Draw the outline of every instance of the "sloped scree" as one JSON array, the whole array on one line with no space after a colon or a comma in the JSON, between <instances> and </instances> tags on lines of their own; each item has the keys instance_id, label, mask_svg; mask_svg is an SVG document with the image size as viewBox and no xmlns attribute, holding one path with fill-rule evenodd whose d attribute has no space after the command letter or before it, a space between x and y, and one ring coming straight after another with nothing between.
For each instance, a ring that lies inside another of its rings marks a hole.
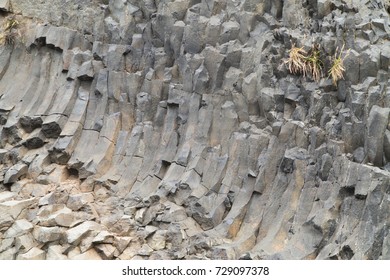
<instances>
[{"instance_id":1,"label":"sloped scree","mask_svg":"<svg viewBox=\"0 0 390 280\"><path fill-rule=\"evenodd\" d=\"M389 259L390 107L389 67L390 53L388 42L390 33L388 1L287 0L283 1L253 0L68 1L0 0L0 10L10 13L25 27L14 46L0 46L0 255L0 259L367 259ZM344 45L350 52L344 63L345 75L335 86L329 76L318 81L290 73L283 62L293 44L308 48L318 43L327 62Z\"/></svg>"}]
</instances>

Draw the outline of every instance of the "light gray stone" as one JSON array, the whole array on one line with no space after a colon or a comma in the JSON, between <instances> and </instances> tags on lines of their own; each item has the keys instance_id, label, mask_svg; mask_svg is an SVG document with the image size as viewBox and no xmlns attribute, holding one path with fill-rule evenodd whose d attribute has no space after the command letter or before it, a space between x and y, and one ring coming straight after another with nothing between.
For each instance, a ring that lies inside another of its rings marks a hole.
<instances>
[{"instance_id":1,"label":"light gray stone","mask_svg":"<svg viewBox=\"0 0 390 280\"><path fill-rule=\"evenodd\" d=\"M40 225L47 227L59 226L66 227L71 227L76 224L81 222L72 211L72 210L68 208L64 205L58 204L48 205L43 207L39 210L37 214Z\"/></svg>"},{"instance_id":2,"label":"light gray stone","mask_svg":"<svg viewBox=\"0 0 390 280\"><path fill-rule=\"evenodd\" d=\"M94 198L92 194L90 193L82 193L84 194L80 194L70 195L67 201L67 207L72 210L75 211L79 210L81 208L86 205L86 204L94 201Z\"/></svg>"},{"instance_id":3,"label":"light gray stone","mask_svg":"<svg viewBox=\"0 0 390 280\"><path fill-rule=\"evenodd\" d=\"M17 248L15 247L14 247L10 248L10 249L0 253L0 260L15 260L17 252Z\"/></svg>"},{"instance_id":4,"label":"light gray stone","mask_svg":"<svg viewBox=\"0 0 390 280\"><path fill-rule=\"evenodd\" d=\"M10 1L8 0L0 0L0 10L2 11L9 12L10 10Z\"/></svg>"},{"instance_id":5,"label":"light gray stone","mask_svg":"<svg viewBox=\"0 0 390 280\"><path fill-rule=\"evenodd\" d=\"M148 244L152 249L157 251L159 250L163 250L166 246L166 239L167 231L163 230L157 230L148 240Z\"/></svg>"},{"instance_id":6,"label":"light gray stone","mask_svg":"<svg viewBox=\"0 0 390 280\"><path fill-rule=\"evenodd\" d=\"M75 260L102 260L101 256L97 253L95 249L91 249L81 254L76 255L71 257L70 259Z\"/></svg>"},{"instance_id":7,"label":"light gray stone","mask_svg":"<svg viewBox=\"0 0 390 280\"><path fill-rule=\"evenodd\" d=\"M20 163L13 166L10 169L9 168L5 174L4 179L4 183L7 184L13 183L17 181L20 177L26 175L27 171L28 171L28 167L27 165L23 163Z\"/></svg>"},{"instance_id":8,"label":"light gray stone","mask_svg":"<svg viewBox=\"0 0 390 280\"><path fill-rule=\"evenodd\" d=\"M114 243L114 240L115 238L113 234L107 231L101 231L94 237L93 242L96 243Z\"/></svg>"},{"instance_id":9,"label":"light gray stone","mask_svg":"<svg viewBox=\"0 0 390 280\"><path fill-rule=\"evenodd\" d=\"M388 193L390 162L388 55L389 26L386 11L390 6L384 1L288 0L192 0L158 1L117 0L105 1L70 0L34 1L0 1L5 21L14 16L19 23L10 31L21 31L14 45L5 45L0 54L0 181L5 183L0 188L0 259L217 259L385 259L388 255ZM312 43L319 43L324 64L322 80L318 83L300 75L291 75L283 62L288 56L292 44L309 52ZM336 88L327 77L332 59L344 45L345 70Z\"/></svg>"},{"instance_id":10,"label":"light gray stone","mask_svg":"<svg viewBox=\"0 0 390 280\"><path fill-rule=\"evenodd\" d=\"M331 1L329 0L317 0L318 16L320 18L322 18L328 15L331 11Z\"/></svg>"},{"instance_id":11,"label":"light gray stone","mask_svg":"<svg viewBox=\"0 0 390 280\"><path fill-rule=\"evenodd\" d=\"M149 245L145 244L140 248L140 250L138 252L139 255L142 256L150 256L152 254L153 250Z\"/></svg>"},{"instance_id":12,"label":"light gray stone","mask_svg":"<svg viewBox=\"0 0 390 280\"><path fill-rule=\"evenodd\" d=\"M21 236L33 230L34 225L28 221L24 219L22 219L14 222L12 226L4 233L4 238L13 238Z\"/></svg>"},{"instance_id":13,"label":"light gray stone","mask_svg":"<svg viewBox=\"0 0 390 280\"><path fill-rule=\"evenodd\" d=\"M19 260L45 260L46 256L46 253L42 250L38 248L35 247L31 249L26 253L22 254L18 254L18 255L16 259Z\"/></svg>"},{"instance_id":14,"label":"light gray stone","mask_svg":"<svg viewBox=\"0 0 390 280\"><path fill-rule=\"evenodd\" d=\"M240 30L240 24L237 22L232 20L223 23L221 28L221 32L219 42L221 44L228 42L237 38Z\"/></svg>"},{"instance_id":15,"label":"light gray stone","mask_svg":"<svg viewBox=\"0 0 390 280\"><path fill-rule=\"evenodd\" d=\"M102 258L107 260L112 259L113 259L114 255L116 251L116 247L110 244L99 244L95 246L95 250L100 254Z\"/></svg>"},{"instance_id":16,"label":"light gray stone","mask_svg":"<svg viewBox=\"0 0 390 280\"><path fill-rule=\"evenodd\" d=\"M16 194L12 192L6 191L4 191L0 193L0 203L7 201L9 201L16 196Z\"/></svg>"},{"instance_id":17,"label":"light gray stone","mask_svg":"<svg viewBox=\"0 0 390 280\"><path fill-rule=\"evenodd\" d=\"M13 224L14 220L12 216L8 213L6 212L0 211L0 231L3 231L7 229ZM0 210L5 210L5 208L0 206Z\"/></svg>"},{"instance_id":18,"label":"light gray stone","mask_svg":"<svg viewBox=\"0 0 390 280\"><path fill-rule=\"evenodd\" d=\"M64 250L64 248L60 245L52 245L48 247L46 257L47 260L66 260L68 259L66 255L63 254Z\"/></svg>"},{"instance_id":19,"label":"light gray stone","mask_svg":"<svg viewBox=\"0 0 390 280\"><path fill-rule=\"evenodd\" d=\"M3 237L2 242L0 246L0 253L1 253L8 250L14 245L15 239L13 238L4 238Z\"/></svg>"},{"instance_id":20,"label":"light gray stone","mask_svg":"<svg viewBox=\"0 0 390 280\"><path fill-rule=\"evenodd\" d=\"M383 166L383 161L384 153L383 146L385 134L389 118L390 108L382 108L374 105L371 110L368 118L367 133L367 137L365 141L365 147L368 159L368 161L372 163L377 166Z\"/></svg>"},{"instance_id":21,"label":"light gray stone","mask_svg":"<svg viewBox=\"0 0 390 280\"><path fill-rule=\"evenodd\" d=\"M1 203L0 204L0 209L1 209L0 213L5 213L14 219L17 219L22 211L29 208L31 206L38 201L34 198L29 198L31 199L21 200L12 200Z\"/></svg>"},{"instance_id":22,"label":"light gray stone","mask_svg":"<svg viewBox=\"0 0 390 280\"><path fill-rule=\"evenodd\" d=\"M78 245L81 241L85 237L90 234L94 234L96 231L100 229L100 225L95 222L91 221L87 221L83 223L66 231L66 237L67 241L71 244Z\"/></svg>"},{"instance_id":23,"label":"light gray stone","mask_svg":"<svg viewBox=\"0 0 390 280\"><path fill-rule=\"evenodd\" d=\"M63 238L64 230L63 228L57 227L35 227L33 233L34 238L39 242L43 244L54 241L59 241Z\"/></svg>"}]
</instances>

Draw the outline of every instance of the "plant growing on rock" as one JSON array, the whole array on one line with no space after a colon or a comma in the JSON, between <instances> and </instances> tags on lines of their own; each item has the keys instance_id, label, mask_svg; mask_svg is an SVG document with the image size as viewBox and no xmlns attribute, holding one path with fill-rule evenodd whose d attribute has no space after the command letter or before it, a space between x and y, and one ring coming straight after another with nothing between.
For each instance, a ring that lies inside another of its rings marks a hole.
<instances>
[{"instance_id":1,"label":"plant growing on rock","mask_svg":"<svg viewBox=\"0 0 390 280\"><path fill-rule=\"evenodd\" d=\"M327 77L331 77L332 79L333 84L336 86L339 80L344 78L343 74L345 71L344 62L345 58L349 55L350 49L348 50L344 56L343 57L344 44L339 53L338 52L338 47L336 50L333 60L331 64L331 67L328 73L330 75Z\"/></svg>"},{"instance_id":2,"label":"plant growing on rock","mask_svg":"<svg viewBox=\"0 0 390 280\"><path fill-rule=\"evenodd\" d=\"M321 55L320 50L320 46L317 44L313 44L313 45L309 52L305 52L304 47L298 48L293 45L289 52L289 58L284 61L290 73L295 74L301 74L305 77L306 76L311 76L317 83L323 75L322 71L323 63L320 57Z\"/></svg>"},{"instance_id":3,"label":"plant growing on rock","mask_svg":"<svg viewBox=\"0 0 390 280\"><path fill-rule=\"evenodd\" d=\"M323 75L322 69L323 67L323 63L320 57L321 56L319 44L313 44L313 46L309 54L306 58L306 63L307 65L306 70L306 74L310 74L312 77L314 81L319 82L319 81Z\"/></svg>"},{"instance_id":4,"label":"plant growing on rock","mask_svg":"<svg viewBox=\"0 0 390 280\"><path fill-rule=\"evenodd\" d=\"M291 49L289 51L289 57L283 61L285 65L286 63L288 69L291 74L301 74L305 77L306 76L311 76L314 81L318 82L323 76L323 70L324 64L321 58L320 44L313 44L309 51L305 51L304 47L298 48L293 44ZM331 66L328 72L328 77L332 79L333 83L336 87L339 80L344 78L343 74L345 71L344 62L345 58L349 55L350 49L345 52L343 46L340 50L337 48L333 58L330 63Z\"/></svg>"},{"instance_id":5,"label":"plant growing on rock","mask_svg":"<svg viewBox=\"0 0 390 280\"><path fill-rule=\"evenodd\" d=\"M20 33L18 29L19 25L19 22L14 18L16 17L8 17L5 21L3 25L3 29L1 34L0 35L0 43L3 44L10 45L14 45L18 36L20 36Z\"/></svg>"},{"instance_id":6,"label":"plant growing on rock","mask_svg":"<svg viewBox=\"0 0 390 280\"><path fill-rule=\"evenodd\" d=\"M307 54L303 47L299 48L297 47L293 44L290 50L289 51L289 55L288 59L284 60L284 62L287 66L288 69L290 73L295 74L301 74L306 75L307 71L306 54Z\"/></svg>"}]
</instances>

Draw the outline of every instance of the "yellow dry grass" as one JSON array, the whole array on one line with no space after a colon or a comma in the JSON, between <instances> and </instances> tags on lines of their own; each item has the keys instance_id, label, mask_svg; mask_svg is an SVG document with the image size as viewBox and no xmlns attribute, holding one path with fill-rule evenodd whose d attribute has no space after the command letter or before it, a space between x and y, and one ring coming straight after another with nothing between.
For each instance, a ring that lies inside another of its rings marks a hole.
<instances>
[{"instance_id":1,"label":"yellow dry grass","mask_svg":"<svg viewBox=\"0 0 390 280\"><path fill-rule=\"evenodd\" d=\"M332 65L328 73L331 78L334 85L337 86L337 82L341 79L344 79L343 73L345 72L344 62L345 58L349 55L350 49L348 50L344 56L342 55L344 48L344 44L338 55L338 47L336 50L334 58L332 62Z\"/></svg>"},{"instance_id":2,"label":"yellow dry grass","mask_svg":"<svg viewBox=\"0 0 390 280\"><path fill-rule=\"evenodd\" d=\"M289 51L289 55L288 59L284 60L284 62L287 66L289 72L295 75L297 74L301 74L305 77L306 76L311 76L314 81L318 82L322 78L323 74L322 70L323 64L320 58L320 52L319 45L314 44L309 52L309 54L305 51L303 47L298 48L294 44Z\"/></svg>"},{"instance_id":3,"label":"yellow dry grass","mask_svg":"<svg viewBox=\"0 0 390 280\"><path fill-rule=\"evenodd\" d=\"M8 17L3 24L3 29L0 35L0 44L12 45L15 44L16 40L17 37L21 35L18 29L19 25L19 22L14 18L16 17Z\"/></svg>"},{"instance_id":4,"label":"yellow dry grass","mask_svg":"<svg viewBox=\"0 0 390 280\"><path fill-rule=\"evenodd\" d=\"M294 45L293 45L289 52L289 57L284 62L287 66L288 69L290 73L295 74L301 74L305 75L307 73L306 54L307 54L303 47L299 48Z\"/></svg>"}]
</instances>

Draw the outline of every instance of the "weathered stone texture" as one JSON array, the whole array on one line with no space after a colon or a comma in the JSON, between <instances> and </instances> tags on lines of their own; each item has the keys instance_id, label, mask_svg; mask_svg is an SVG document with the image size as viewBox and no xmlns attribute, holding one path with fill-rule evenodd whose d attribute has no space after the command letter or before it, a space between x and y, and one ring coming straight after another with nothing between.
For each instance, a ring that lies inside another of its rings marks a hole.
<instances>
[{"instance_id":1,"label":"weathered stone texture","mask_svg":"<svg viewBox=\"0 0 390 280\"><path fill-rule=\"evenodd\" d=\"M389 70L390 60L388 40L390 35L389 15L385 5L371 5L382 1L291 0L135 1L112 0L106 1L65 1L12 0L0 2L0 20L4 22L15 16L20 34L13 45L0 45L0 259L127 259L390 259L388 185L390 181ZM324 64L323 75L319 81L289 72L284 62L293 43L309 50L312 42L318 42ZM336 52L343 50L345 76L334 85L327 72Z\"/></svg>"}]
</instances>

